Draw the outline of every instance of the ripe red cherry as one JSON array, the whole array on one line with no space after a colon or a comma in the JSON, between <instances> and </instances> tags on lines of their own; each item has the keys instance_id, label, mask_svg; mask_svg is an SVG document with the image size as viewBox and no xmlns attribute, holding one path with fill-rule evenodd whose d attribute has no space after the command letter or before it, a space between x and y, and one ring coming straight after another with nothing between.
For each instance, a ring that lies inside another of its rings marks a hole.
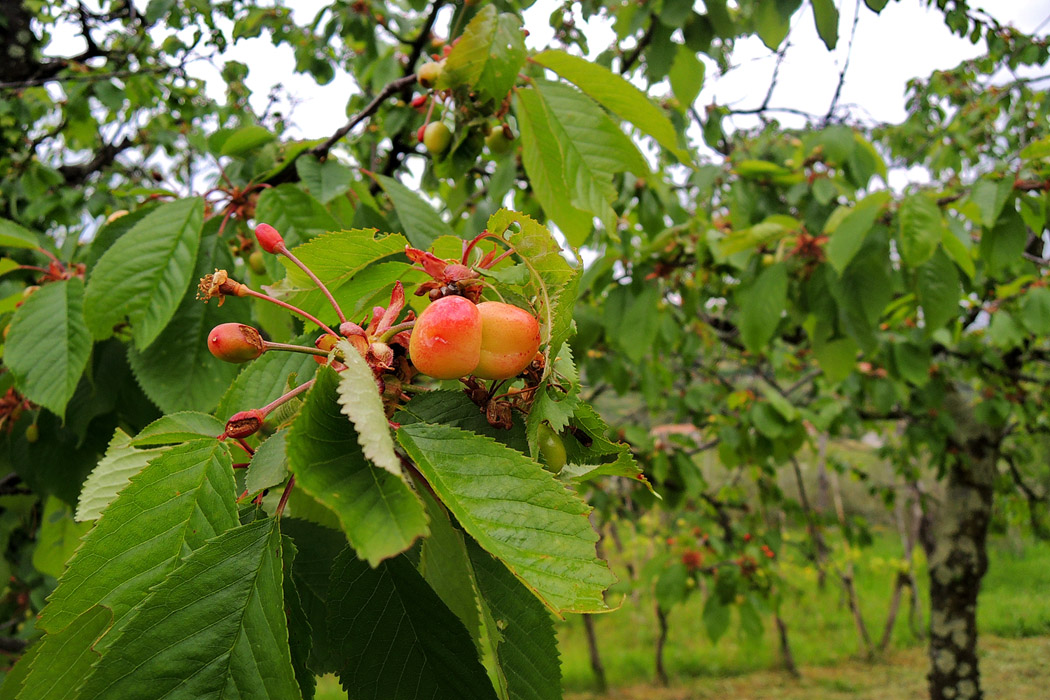
<instances>
[{"instance_id":1,"label":"ripe red cherry","mask_svg":"<svg viewBox=\"0 0 1050 700\"><path fill-rule=\"evenodd\" d=\"M208 336L208 348L214 356L227 362L236 363L243 363L259 357L265 350L264 342L258 331L253 327L237 323L225 323L214 327Z\"/></svg>"},{"instance_id":2,"label":"ripe red cherry","mask_svg":"<svg viewBox=\"0 0 1050 700\"><path fill-rule=\"evenodd\" d=\"M518 307L506 303L490 301L481 303L477 307L482 319L482 334L480 359L473 373L479 378L492 379L506 379L518 375L531 363L540 345L540 330L538 321L532 314Z\"/></svg>"},{"instance_id":3,"label":"ripe red cherry","mask_svg":"<svg viewBox=\"0 0 1050 700\"><path fill-rule=\"evenodd\" d=\"M409 355L414 365L421 373L440 379L454 379L471 374L479 363L482 341L482 317L478 306L463 297L449 296L434 301L424 310L416 321L411 333L409 345Z\"/></svg>"}]
</instances>

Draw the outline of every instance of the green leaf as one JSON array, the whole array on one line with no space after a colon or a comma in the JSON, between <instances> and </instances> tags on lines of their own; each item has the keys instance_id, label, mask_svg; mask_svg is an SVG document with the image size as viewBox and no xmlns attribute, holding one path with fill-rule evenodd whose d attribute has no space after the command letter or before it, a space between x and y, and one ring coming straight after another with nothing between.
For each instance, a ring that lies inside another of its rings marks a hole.
<instances>
[{"instance_id":1,"label":"green leaf","mask_svg":"<svg viewBox=\"0 0 1050 700\"><path fill-rule=\"evenodd\" d=\"M14 665L4 676L3 683L0 687L0 700L16 700L31 669L32 664L39 653L43 644L32 644L19 659L15 660Z\"/></svg>"},{"instance_id":2,"label":"green leaf","mask_svg":"<svg viewBox=\"0 0 1050 700\"><path fill-rule=\"evenodd\" d=\"M442 236L456 236L455 232L451 228L432 207L417 194L394 179L383 175L373 175L374 179L390 198L409 242L416 248L428 249L435 240Z\"/></svg>"},{"instance_id":3,"label":"green leaf","mask_svg":"<svg viewBox=\"0 0 1050 700\"><path fill-rule=\"evenodd\" d=\"M73 396L91 353L92 341L83 319L83 283L77 277L43 285L27 298L14 315L3 354L4 362L15 377L18 388L30 400L50 410L60 417L64 417L67 404Z\"/></svg>"},{"instance_id":4,"label":"green leaf","mask_svg":"<svg viewBox=\"0 0 1050 700\"><path fill-rule=\"evenodd\" d=\"M331 157L322 162L312 155L308 154L300 157L296 161L297 173L308 190L321 203L326 204L338 196L345 193L350 189L352 178L352 171L346 166Z\"/></svg>"},{"instance_id":5,"label":"green leaf","mask_svg":"<svg viewBox=\"0 0 1050 700\"><path fill-rule=\"evenodd\" d=\"M271 130L259 125L250 125L236 130L224 140L218 154L224 156L233 156L245 154L275 140L276 136Z\"/></svg>"},{"instance_id":6,"label":"green leaf","mask_svg":"<svg viewBox=\"0 0 1050 700\"><path fill-rule=\"evenodd\" d=\"M677 133L672 123L657 106L650 101L647 95L625 79L601 65L559 50L548 50L533 56L533 61L554 71L577 86L605 108L631 123L641 131L651 137L671 153L682 163L692 167L692 159L688 151L679 146Z\"/></svg>"},{"instance_id":7,"label":"green leaf","mask_svg":"<svg viewBox=\"0 0 1050 700\"><path fill-rule=\"evenodd\" d=\"M666 568L661 571L654 586L654 593L658 604L662 610L666 612L679 603L685 600L689 590L687 584L689 577L689 573L684 563L680 561L674 561Z\"/></svg>"},{"instance_id":8,"label":"green leaf","mask_svg":"<svg viewBox=\"0 0 1050 700\"><path fill-rule=\"evenodd\" d=\"M888 4L889 0L865 0L865 5L870 9L877 14L881 12L884 7Z\"/></svg>"},{"instance_id":9,"label":"green leaf","mask_svg":"<svg viewBox=\"0 0 1050 700\"><path fill-rule=\"evenodd\" d=\"M292 568L292 580L299 595L302 606L311 628L312 642L310 650L310 667L317 674L339 671L341 660L330 645L328 605L330 579L333 564L348 543L341 532L296 518L283 517L281 525L284 532L293 539L298 550Z\"/></svg>"},{"instance_id":10,"label":"green leaf","mask_svg":"<svg viewBox=\"0 0 1050 700\"><path fill-rule=\"evenodd\" d=\"M579 246L589 237L593 229L593 215L574 206L571 202L571 195L566 177L566 163L559 143L552 134L550 116L543 101L536 90L530 88L515 92L515 112L521 132L522 162L531 184L533 193L548 218L556 223L571 245Z\"/></svg>"},{"instance_id":11,"label":"green leaf","mask_svg":"<svg viewBox=\"0 0 1050 700\"><path fill-rule=\"evenodd\" d=\"M711 593L706 600L702 615L702 619L705 629L712 644L716 644L728 629L731 619L731 611L728 605L723 604L716 593Z\"/></svg>"},{"instance_id":12,"label":"green leaf","mask_svg":"<svg viewBox=\"0 0 1050 700\"><path fill-rule=\"evenodd\" d=\"M481 98L496 101L502 100L513 86L526 59L526 49L520 19L511 13L498 14L495 6L489 5L482 8L471 20L447 57L445 71L439 84L439 88L459 87L464 85L473 87Z\"/></svg>"},{"instance_id":13,"label":"green leaf","mask_svg":"<svg viewBox=\"0 0 1050 700\"><path fill-rule=\"evenodd\" d=\"M263 442L256 450L250 461L245 483L245 488L249 494L253 495L284 482L288 478L287 459L287 430L280 430Z\"/></svg>"},{"instance_id":14,"label":"green leaf","mask_svg":"<svg viewBox=\"0 0 1050 700\"><path fill-rule=\"evenodd\" d=\"M939 250L933 257L919 268L916 281L918 298L923 310L926 333L931 333L957 317L961 310L959 302L962 291L956 267L944 252Z\"/></svg>"},{"instance_id":15,"label":"green leaf","mask_svg":"<svg viewBox=\"0 0 1050 700\"><path fill-rule=\"evenodd\" d=\"M418 423L400 427L396 436L431 487L464 528L486 550L503 561L513 573L554 612L589 612L605 609L602 591L615 580L604 563L595 557L596 535L587 518L590 508L538 464L518 452L487 438L447 426Z\"/></svg>"},{"instance_id":16,"label":"green leaf","mask_svg":"<svg viewBox=\"0 0 1050 700\"><path fill-rule=\"evenodd\" d=\"M751 286L736 293L740 310L738 323L742 341L747 349L756 354L762 352L773 336L787 302L788 280L786 263L778 263L764 269Z\"/></svg>"},{"instance_id":17,"label":"green leaf","mask_svg":"<svg viewBox=\"0 0 1050 700\"><path fill-rule=\"evenodd\" d=\"M170 413L189 410L206 412L213 410L240 370L237 365L219 360L208 351L207 336L214 327L222 323L243 321L250 318L250 306L246 299L227 297L222 306L215 302L202 302L196 298L196 289L190 286L168 325L146 349L129 348L129 361L136 379L146 394L162 411ZM198 279L218 269L232 269L233 263L225 240L216 235L209 235L201 241L193 277Z\"/></svg>"},{"instance_id":18,"label":"green leaf","mask_svg":"<svg viewBox=\"0 0 1050 700\"><path fill-rule=\"evenodd\" d=\"M26 656L20 662L30 664L22 689L17 696L19 700L64 700L76 696L76 691L101 655L94 647L110 628L113 622L112 610L99 605L91 608L79 616L63 629L45 636L34 649L32 657Z\"/></svg>"},{"instance_id":19,"label":"green leaf","mask_svg":"<svg viewBox=\"0 0 1050 700\"><path fill-rule=\"evenodd\" d=\"M297 385L309 380L314 374L318 366L311 355L286 352L268 352L248 364L240 373L237 378L224 395L215 414L224 424L235 412L264 406L288 391L289 379L294 374ZM312 339L301 338L292 340L298 344L312 344Z\"/></svg>"},{"instance_id":20,"label":"green leaf","mask_svg":"<svg viewBox=\"0 0 1050 700\"><path fill-rule=\"evenodd\" d=\"M28 249L36 249L41 247L40 239L36 234L11 220L0 218L0 246L9 248Z\"/></svg>"},{"instance_id":21,"label":"green leaf","mask_svg":"<svg viewBox=\"0 0 1050 700\"><path fill-rule=\"evenodd\" d=\"M198 412L185 411L163 416L144 428L130 441L130 445L140 447L181 443L203 437L215 437L223 432L225 424L213 416Z\"/></svg>"},{"instance_id":22,"label":"green leaf","mask_svg":"<svg viewBox=\"0 0 1050 700\"><path fill-rule=\"evenodd\" d=\"M766 46L772 51L776 51L787 35L790 28L790 21L791 17L801 4L801 0L767 0L756 4L754 20L756 32Z\"/></svg>"},{"instance_id":23,"label":"green leaf","mask_svg":"<svg viewBox=\"0 0 1050 700\"><path fill-rule=\"evenodd\" d=\"M341 228L338 223L319 201L295 185L286 183L272 188L264 189L257 200L255 219L258 223L265 222L275 227L281 234L285 241L287 247L291 249L323 233Z\"/></svg>"},{"instance_id":24,"label":"green leaf","mask_svg":"<svg viewBox=\"0 0 1050 700\"><path fill-rule=\"evenodd\" d=\"M849 211L837 224L825 227L825 233L830 235L826 249L828 260L838 273L842 273L862 246L865 238L883 211L883 205L889 200L889 193L882 191L868 196L851 209L841 207L839 211ZM833 215L829 219L829 224L838 219Z\"/></svg>"},{"instance_id":25,"label":"green leaf","mask_svg":"<svg viewBox=\"0 0 1050 700\"><path fill-rule=\"evenodd\" d=\"M132 439L118 426L104 456L83 484L75 517L79 521L89 521L98 519L107 506L115 500L120 491L127 485L132 477L137 474L154 458L165 452L167 448L138 449L134 448Z\"/></svg>"},{"instance_id":26,"label":"green leaf","mask_svg":"<svg viewBox=\"0 0 1050 700\"><path fill-rule=\"evenodd\" d=\"M901 203L898 214L900 229L900 251L902 260L910 267L917 267L931 258L946 229L940 210L935 201L922 193L906 196Z\"/></svg>"},{"instance_id":27,"label":"green leaf","mask_svg":"<svg viewBox=\"0 0 1050 700\"><path fill-rule=\"evenodd\" d=\"M152 700L159 697L198 698L208 697L271 698L275 700L295 700L302 697L291 664L282 583L282 543L277 519L264 519L224 532L188 556L186 561L153 590L96 667L79 696L83 699Z\"/></svg>"},{"instance_id":28,"label":"green leaf","mask_svg":"<svg viewBox=\"0 0 1050 700\"><path fill-rule=\"evenodd\" d=\"M509 430L492 426L478 407L462 390L436 390L418 394L395 415L394 421L404 425L420 422L433 423L440 423L487 436L523 453L528 449L521 420L515 420Z\"/></svg>"},{"instance_id":29,"label":"green leaf","mask_svg":"<svg viewBox=\"0 0 1050 700\"><path fill-rule=\"evenodd\" d=\"M819 36L830 52L837 46L839 18L839 12L835 5L834 0L812 0L812 5L815 23Z\"/></svg>"},{"instance_id":30,"label":"green leaf","mask_svg":"<svg viewBox=\"0 0 1050 700\"><path fill-rule=\"evenodd\" d=\"M552 618L544 607L515 577L502 563L488 554L472 540L468 540L467 547L477 583L490 617L495 622L496 630L489 631L496 636L495 650L500 680L506 684L507 696L511 700L561 700L561 674L557 644Z\"/></svg>"},{"instance_id":31,"label":"green leaf","mask_svg":"<svg viewBox=\"0 0 1050 700\"><path fill-rule=\"evenodd\" d=\"M1021 299L1021 307L1020 319L1028 330L1036 336L1045 336L1050 333L1050 290L1045 287L1030 286Z\"/></svg>"},{"instance_id":32,"label":"green leaf","mask_svg":"<svg viewBox=\"0 0 1050 700\"><path fill-rule=\"evenodd\" d=\"M909 342L892 344L893 359L899 374L904 380L920 388L929 383L930 376L929 372L932 360L929 348Z\"/></svg>"},{"instance_id":33,"label":"green leaf","mask_svg":"<svg viewBox=\"0 0 1050 700\"><path fill-rule=\"evenodd\" d=\"M335 513L350 543L360 555L374 565L407 549L415 540L427 532L426 518L421 501L400 476L371 465L362 453L358 435L338 405L339 376L329 368L322 368L317 375L316 383L308 394L300 413L290 430L287 441L289 467L296 478L296 485ZM389 430L384 422L382 429Z\"/></svg>"},{"instance_id":34,"label":"green leaf","mask_svg":"<svg viewBox=\"0 0 1050 700\"><path fill-rule=\"evenodd\" d=\"M159 206L114 243L100 258L89 278L84 299L84 316L90 330L97 340L112 336L113 327L127 318L131 321L136 348L144 348L156 339L174 315L192 279L203 219L203 201L199 198L188 198Z\"/></svg>"},{"instance_id":35,"label":"green leaf","mask_svg":"<svg viewBox=\"0 0 1050 700\"><path fill-rule=\"evenodd\" d=\"M976 274L976 269L974 261L969 248L952 232L952 227L950 226L944 230L941 241L943 249L946 253L971 280Z\"/></svg>"},{"instance_id":36,"label":"green leaf","mask_svg":"<svg viewBox=\"0 0 1050 700\"><path fill-rule=\"evenodd\" d=\"M80 538L91 528L90 524L78 523L74 520L72 510L61 500L53 496L48 496L45 502L32 559L33 566L37 571L56 578L61 576L65 564L77 548Z\"/></svg>"},{"instance_id":37,"label":"green leaf","mask_svg":"<svg viewBox=\"0 0 1050 700\"><path fill-rule=\"evenodd\" d=\"M113 609L115 626L145 597L151 586L161 582L175 567L187 551L198 548L209 538L237 524L234 483L229 452L226 446L213 438L194 441L174 448L156 458L131 480L86 536L40 616L38 626L53 634L98 603Z\"/></svg>"},{"instance_id":38,"label":"green leaf","mask_svg":"<svg viewBox=\"0 0 1050 700\"><path fill-rule=\"evenodd\" d=\"M404 479L400 461L394 450L394 445L385 411L372 370L356 350L345 340L339 340L336 346L341 351L346 369L339 373L338 400L342 413L350 419L365 458L375 465L389 472L399 478Z\"/></svg>"},{"instance_id":39,"label":"green leaf","mask_svg":"<svg viewBox=\"0 0 1050 700\"><path fill-rule=\"evenodd\" d=\"M996 277L1004 273L1021 259L1028 239L1027 228L1020 214L1011 206L1003 210L994 228L985 231L981 238L979 248L980 259L985 263L987 276Z\"/></svg>"},{"instance_id":40,"label":"green leaf","mask_svg":"<svg viewBox=\"0 0 1050 700\"><path fill-rule=\"evenodd\" d=\"M310 668L309 661L312 650L312 629L301 602L293 576L294 561L297 556L297 549L292 538L287 535L282 535L282 569L284 602L288 626L288 644L295 677L300 688L303 700L313 700L316 689L316 681L315 672Z\"/></svg>"},{"instance_id":41,"label":"green leaf","mask_svg":"<svg viewBox=\"0 0 1050 700\"><path fill-rule=\"evenodd\" d=\"M338 674L343 686L357 700L416 700L423 697L434 700L495 700L497 696L478 658L474 645L462 623L444 604L404 556L385 561L375 568L354 557L352 551L344 550L333 567L330 589L330 631L332 642L344 662Z\"/></svg>"},{"instance_id":42,"label":"green leaf","mask_svg":"<svg viewBox=\"0 0 1050 700\"><path fill-rule=\"evenodd\" d=\"M997 180L987 179L980 179L973 184L970 194L969 199L977 205L981 215L980 224L986 228L994 227L1004 206L1013 194L1013 177L1005 177Z\"/></svg>"},{"instance_id":43,"label":"green leaf","mask_svg":"<svg viewBox=\"0 0 1050 700\"><path fill-rule=\"evenodd\" d=\"M852 338L844 337L822 343L814 343L814 355L822 371L829 382L837 383L849 376L856 367L857 355L859 348L856 342Z\"/></svg>"},{"instance_id":44,"label":"green leaf","mask_svg":"<svg viewBox=\"0 0 1050 700\"><path fill-rule=\"evenodd\" d=\"M676 56L668 76L673 93L680 103L680 110L684 111L695 102L702 88L705 76L705 64L698 59L695 52L683 45L679 45L676 50Z\"/></svg>"},{"instance_id":45,"label":"green leaf","mask_svg":"<svg viewBox=\"0 0 1050 700\"><path fill-rule=\"evenodd\" d=\"M1045 158L1050 155L1050 136L1048 136L1030 143L1021 150L1020 157L1025 161Z\"/></svg>"}]
</instances>

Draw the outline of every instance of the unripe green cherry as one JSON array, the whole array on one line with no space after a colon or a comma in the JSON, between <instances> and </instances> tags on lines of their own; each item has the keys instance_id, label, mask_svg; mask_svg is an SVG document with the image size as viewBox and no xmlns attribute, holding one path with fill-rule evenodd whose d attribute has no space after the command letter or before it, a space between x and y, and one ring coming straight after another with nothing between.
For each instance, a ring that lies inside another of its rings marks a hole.
<instances>
[{"instance_id":1,"label":"unripe green cherry","mask_svg":"<svg viewBox=\"0 0 1050 700\"><path fill-rule=\"evenodd\" d=\"M409 345L409 355L415 367L423 374L440 379L455 379L471 374L478 364L481 351L482 335L482 322L479 307L472 302L460 296L447 296L432 302L420 315L412 329Z\"/></svg>"},{"instance_id":2,"label":"unripe green cherry","mask_svg":"<svg viewBox=\"0 0 1050 700\"><path fill-rule=\"evenodd\" d=\"M492 379L506 379L516 376L530 365L540 345L540 330L538 321L532 314L516 306L500 302L490 301L481 303L477 307L482 319L482 334L480 358L473 374L479 378Z\"/></svg>"},{"instance_id":3,"label":"unripe green cherry","mask_svg":"<svg viewBox=\"0 0 1050 700\"><path fill-rule=\"evenodd\" d=\"M426 88L432 88L443 74L444 70L445 60L440 61L430 61L420 66L416 73L416 77L419 84Z\"/></svg>"},{"instance_id":4,"label":"unripe green cherry","mask_svg":"<svg viewBox=\"0 0 1050 700\"><path fill-rule=\"evenodd\" d=\"M259 357L265 350L264 342L258 330L250 326L237 323L227 323L218 325L208 335L208 348L214 356L224 361L234 363L243 363Z\"/></svg>"},{"instance_id":5,"label":"unripe green cherry","mask_svg":"<svg viewBox=\"0 0 1050 700\"><path fill-rule=\"evenodd\" d=\"M489 131L485 139L485 143L491 153L498 155L506 154L511 148L514 140L506 135L509 130L499 123L490 127Z\"/></svg>"},{"instance_id":6,"label":"unripe green cherry","mask_svg":"<svg viewBox=\"0 0 1050 700\"><path fill-rule=\"evenodd\" d=\"M546 422L541 422L539 426L537 436L539 452L545 463L545 468L554 473L559 473L566 463L567 455L564 444L560 436Z\"/></svg>"},{"instance_id":7,"label":"unripe green cherry","mask_svg":"<svg viewBox=\"0 0 1050 700\"><path fill-rule=\"evenodd\" d=\"M28 426L25 431L25 439L30 443L36 443L39 439L39 429L37 423L34 422Z\"/></svg>"},{"instance_id":8,"label":"unripe green cherry","mask_svg":"<svg viewBox=\"0 0 1050 700\"><path fill-rule=\"evenodd\" d=\"M248 259L248 264L251 270L257 275L262 275L266 273L266 269L263 252L260 250L254 250L250 255Z\"/></svg>"},{"instance_id":9,"label":"unripe green cherry","mask_svg":"<svg viewBox=\"0 0 1050 700\"><path fill-rule=\"evenodd\" d=\"M423 143L428 152L434 155L440 155L448 148L452 138L452 134L450 130L443 122L437 121L429 123L424 129L423 136Z\"/></svg>"}]
</instances>

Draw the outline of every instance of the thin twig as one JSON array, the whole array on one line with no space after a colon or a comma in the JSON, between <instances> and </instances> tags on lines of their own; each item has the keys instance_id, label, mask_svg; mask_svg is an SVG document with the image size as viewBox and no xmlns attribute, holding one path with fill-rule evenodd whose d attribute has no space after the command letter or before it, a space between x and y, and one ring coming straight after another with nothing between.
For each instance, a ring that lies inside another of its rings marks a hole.
<instances>
[{"instance_id":1,"label":"thin twig","mask_svg":"<svg viewBox=\"0 0 1050 700\"><path fill-rule=\"evenodd\" d=\"M827 113L824 118L825 123L829 122L837 106L845 80L846 73L849 65L856 31L860 14L860 8L861 0L856 0L855 10L846 57L839 75L837 86Z\"/></svg>"}]
</instances>

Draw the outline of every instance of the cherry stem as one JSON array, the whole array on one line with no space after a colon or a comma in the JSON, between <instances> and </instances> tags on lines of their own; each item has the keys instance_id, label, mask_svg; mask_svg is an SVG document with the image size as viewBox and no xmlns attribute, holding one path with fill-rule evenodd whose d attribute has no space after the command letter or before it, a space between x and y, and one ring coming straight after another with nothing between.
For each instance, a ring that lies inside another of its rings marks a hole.
<instances>
[{"instance_id":1,"label":"cherry stem","mask_svg":"<svg viewBox=\"0 0 1050 700\"><path fill-rule=\"evenodd\" d=\"M280 517L283 513L295 482L295 477L293 474L289 479L289 480L281 496L275 511L275 516Z\"/></svg>"},{"instance_id":2,"label":"cherry stem","mask_svg":"<svg viewBox=\"0 0 1050 700\"><path fill-rule=\"evenodd\" d=\"M50 274L50 271L47 269L42 267L30 265L19 265L17 269L24 270L34 271L39 272L45 274Z\"/></svg>"},{"instance_id":3,"label":"cherry stem","mask_svg":"<svg viewBox=\"0 0 1050 700\"><path fill-rule=\"evenodd\" d=\"M267 341L263 341L264 348L267 350L278 350L327 357L329 352L317 348L283 343L278 343Z\"/></svg>"},{"instance_id":4,"label":"cherry stem","mask_svg":"<svg viewBox=\"0 0 1050 700\"><path fill-rule=\"evenodd\" d=\"M461 261L462 264L467 265L468 263L468 258L470 253L476 245L486 238L493 236L487 231L483 231L470 241L463 250Z\"/></svg>"},{"instance_id":5,"label":"cherry stem","mask_svg":"<svg viewBox=\"0 0 1050 700\"><path fill-rule=\"evenodd\" d=\"M414 327L416 321L407 321L402 323L392 326L383 333L377 338L377 342L387 342L394 336L402 331L409 330Z\"/></svg>"},{"instance_id":6,"label":"cherry stem","mask_svg":"<svg viewBox=\"0 0 1050 700\"><path fill-rule=\"evenodd\" d=\"M233 469L245 469L249 467L250 463L234 463L232 466Z\"/></svg>"},{"instance_id":7,"label":"cherry stem","mask_svg":"<svg viewBox=\"0 0 1050 700\"><path fill-rule=\"evenodd\" d=\"M217 237L221 238L224 232L226 226L233 213L233 209L228 206L224 215L217 232Z\"/></svg>"},{"instance_id":8,"label":"cherry stem","mask_svg":"<svg viewBox=\"0 0 1050 700\"><path fill-rule=\"evenodd\" d=\"M336 301L333 295L309 267L303 263L282 244L275 250L280 254L282 254L302 270L319 288L326 297L336 312L341 323L345 323L347 320L341 308Z\"/></svg>"},{"instance_id":9,"label":"cherry stem","mask_svg":"<svg viewBox=\"0 0 1050 700\"><path fill-rule=\"evenodd\" d=\"M42 247L37 247L36 249L55 263L60 266L64 271L65 266L54 254Z\"/></svg>"},{"instance_id":10,"label":"cherry stem","mask_svg":"<svg viewBox=\"0 0 1050 700\"><path fill-rule=\"evenodd\" d=\"M254 449L242 438L235 438L235 440L247 453L250 457L254 457Z\"/></svg>"},{"instance_id":11,"label":"cherry stem","mask_svg":"<svg viewBox=\"0 0 1050 700\"><path fill-rule=\"evenodd\" d=\"M269 414L273 410L282 404L288 401L309 389L316 381L312 379L308 381L279 397L259 410L264 416Z\"/></svg>"},{"instance_id":12,"label":"cherry stem","mask_svg":"<svg viewBox=\"0 0 1050 700\"><path fill-rule=\"evenodd\" d=\"M334 336L339 337L337 333L315 317L301 309L276 298L260 293L245 286L245 294L260 299L268 301L277 305L308 320L317 325L328 333Z\"/></svg>"}]
</instances>

